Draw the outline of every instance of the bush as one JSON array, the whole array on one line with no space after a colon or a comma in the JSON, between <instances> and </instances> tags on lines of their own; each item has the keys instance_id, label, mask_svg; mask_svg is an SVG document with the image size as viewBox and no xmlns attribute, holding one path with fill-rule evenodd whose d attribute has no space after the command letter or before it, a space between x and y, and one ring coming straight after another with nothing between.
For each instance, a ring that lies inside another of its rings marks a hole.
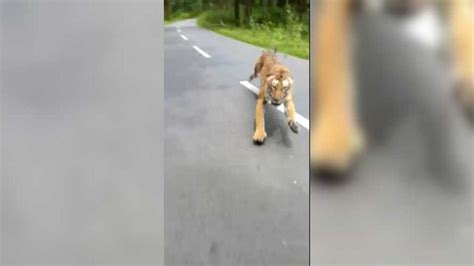
<instances>
[{"instance_id":1,"label":"bush","mask_svg":"<svg viewBox=\"0 0 474 266\"><path fill-rule=\"evenodd\" d=\"M172 19L177 20L179 20L191 18L193 17L191 13L182 11L178 12L177 12L172 15Z\"/></svg>"},{"instance_id":2,"label":"bush","mask_svg":"<svg viewBox=\"0 0 474 266\"><path fill-rule=\"evenodd\" d=\"M211 27L219 27L227 25L235 25L234 14L232 9L228 9L230 10L211 10L204 12L200 14L197 20L198 25L204 27L208 28Z\"/></svg>"},{"instance_id":3,"label":"bush","mask_svg":"<svg viewBox=\"0 0 474 266\"><path fill-rule=\"evenodd\" d=\"M296 14L290 9L292 8L286 7L284 19L279 22L275 22L271 20L262 20L263 17L258 17L259 13L257 13L257 17L252 15L249 25L250 29L254 31L264 31L273 32L273 36L278 40L283 41L284 38L289 38L293 40L307 39L308 35L309 27L298 20Z\"/></svg>"},{"instance_id":4,"label":"bush","mask_svg":"<svg viewBox=\"0 0 474 266\"><path fill-rule=\"evenodd\" d=\"M259 8L254 8L252 11L252 18L255 23L260 24L270 23L274 25L278 25L281 26L286 25L287 21L286 15L284 10L280 8L265 8L267 9Z\"/></svg>"},{"instance_id":5,"label":"bush","mask_svg":"<svg viewBox=\"0 0 474 266\"><path fill-rule=\"evenodd\" d=\"M286 19L274 20L264 16L271 16L270 12L266 13L259 13L254 9L250 18L248 26L240 27L234 19L233 9L225 10L212 10L202 13L198 18L198 25L202 27L210 29L227 36L236 39L265 48L276 48L281 52L287 53L296 56L307 59L309 56L309 37L308 32L309 26L300 21L292 10L288 8L284 10L280 9L281 17ZM273 14L277 14L276 10Z\"/></svg>"}]
</instances>

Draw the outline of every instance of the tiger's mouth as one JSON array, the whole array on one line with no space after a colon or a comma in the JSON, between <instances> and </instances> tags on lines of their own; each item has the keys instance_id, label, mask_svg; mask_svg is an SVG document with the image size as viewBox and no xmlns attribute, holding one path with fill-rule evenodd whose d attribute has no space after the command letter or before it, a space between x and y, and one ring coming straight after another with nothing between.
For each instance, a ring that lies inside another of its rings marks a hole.
<instances>
[{"instance_id":1,"label":"tiger's mouth","mask_svg":"<svg viewBox=\"0 0 474 266\"><path fill-rule=\"evenodd\" d=\"M280 101L271 100L271 104L275 106L277 106L281 105L282 102Z\"/></svg>"}]
</instances>

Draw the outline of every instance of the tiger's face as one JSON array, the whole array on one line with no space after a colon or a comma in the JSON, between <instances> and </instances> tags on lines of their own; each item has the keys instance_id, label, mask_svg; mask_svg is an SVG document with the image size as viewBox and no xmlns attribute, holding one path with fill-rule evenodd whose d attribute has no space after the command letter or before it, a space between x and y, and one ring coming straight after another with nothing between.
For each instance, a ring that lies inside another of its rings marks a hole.
<instances>
[{"instance_id":1,"label":"tiger's face","mask_svg":"<svg viewBox=\"0 0 474 266\"><path fill-rule=\"evenodd\" d=\"M270 100L271 104L278 106L284 102L288 95L293 81L291 78L282 79L282 80L277 79L272 76L268 78L267 95L268 100Z\"/></svg>"}]
</instances>

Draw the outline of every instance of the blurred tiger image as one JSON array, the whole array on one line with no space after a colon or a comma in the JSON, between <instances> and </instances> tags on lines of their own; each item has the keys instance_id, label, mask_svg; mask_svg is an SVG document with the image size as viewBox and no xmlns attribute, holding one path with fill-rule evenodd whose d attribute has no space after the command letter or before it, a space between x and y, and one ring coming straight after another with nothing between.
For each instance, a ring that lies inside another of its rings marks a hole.
<instances>
[{"instance_id":1,"label":"blurred tiger image","mask_svg":"<svg viewBox=\"0 0 474 266\"><path fill-rule=\"evenodd\" d=\"M416 16L425 16L426 19L409 29L418 37L427 36L426 41L429 45L440 39L445 42L454 78L452 85L453 94L460 108L470 122L474 122L474 72L473 63L474 1L468 0L448 0L442 1L430 0L321 0L316 2L317 16L313 18L313 29L315 33L312 42L312 49L317 57L311 74L313 78L312 84L311 145L311 166L315 173L328 173L338 175L343 175L349 172L358 157L370 141L364 133L364 129L360 122L357 105L355 100L358 90L352 58L353 50L351 46L351 37L354 33L352 28L354 17L360 12L386 13L406 19ZM440 25L429 22L434 13L439 19ZM431 31L444 31L444 35L434 35ZM429 10L435 10L435 12L423 14Z\"/></svg>"}]
</instances>

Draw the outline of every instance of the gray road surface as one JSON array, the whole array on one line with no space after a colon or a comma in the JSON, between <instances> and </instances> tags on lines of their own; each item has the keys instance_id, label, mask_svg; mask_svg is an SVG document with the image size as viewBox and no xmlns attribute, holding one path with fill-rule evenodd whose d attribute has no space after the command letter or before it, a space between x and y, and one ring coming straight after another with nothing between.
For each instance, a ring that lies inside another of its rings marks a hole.
<instances>
[{"instance_id":1,"label":"gray road surface","mask_svg":"<svg viewBox=\"0 0 474 266\"><path fill-rule=\"evenodd\" d=\"M288 128L285 117L272 106L267 106L266 118L268 138L264 146L255 146L252 142L256 96L247 89L240 85L239 81L246 80L252 72L254 64L262 49L217 34L195 26L195 22L191 20L170 25L165 28L165 201L165 261L171 265L304 265L309 261L309 213L308 130L300 128L300 134L293 134ZM289 57L281 60L291 68L295 78L297 111L307 118L308 111L309 61ZM194 44L212 57L207 59L193 49ZM182 39L177 31L177 26L188 40Z\"/></svg>"},{"instance_id":2,"label":"gray road surface","mask_svg":"<svg viewBox=\"0 0 474 266\"><path fill-rule=\"evenodd\" d=\"M359 166L350 182L335 186L327 186L317 182L311 182L311 262L315 265L472 265L472 205L474 169L474 129L469 127L454 103L449 84L448 69L434 52L423 47L413 39L402 33L399 22L375 15L362 15L356 22L355 28L358 39L356 47L357 75L359 82L359 103L361 116L369 143L367 153L361 158Z\"/></svg>"},{"instance_id":3,"label":"gray road surface","mask_svg":"<svg viewBox=\"0 0 474 266\"><path fill-rule=\"evenodd\" d=\"M116 1L1 1L1 8L1 144L1 265L136 265L145 264L160 265L163 261L163 184L162 105L161 38L161 2Z\"/></svg>"}]
</instances>

